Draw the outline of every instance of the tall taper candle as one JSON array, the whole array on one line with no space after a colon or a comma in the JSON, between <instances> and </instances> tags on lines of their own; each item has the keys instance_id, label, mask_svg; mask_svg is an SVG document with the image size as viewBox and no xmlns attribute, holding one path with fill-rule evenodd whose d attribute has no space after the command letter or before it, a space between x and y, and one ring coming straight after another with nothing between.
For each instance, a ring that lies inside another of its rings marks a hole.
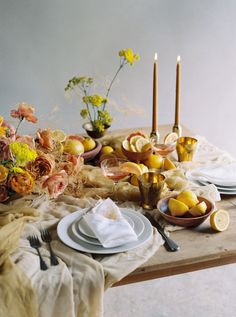
<instances>
[{"instance_id":1,"label":"tall taper candle","mask_svg":"<svg viewBox=\"0 0 236 317\"><path fill-rule=\"evenodd\" d=\"M175 109L175 124L176 126L180 124L180 56L177 57L176 75L176 92Z\"/></svg>"},{"instance_id":2,"label":"tall taper candle","mask_svg":"<svg viewBox=\"0 0 236 317\"><path fill-rule=\"evenodd\" d=\"M155 53L154 59L153 76L153 103L152 120L152 133L156 133L156 132L158 129L158 117L157 119L158 111L158 74L158 70L157 57L157 53Z\"/></svg>"}]
</instances>

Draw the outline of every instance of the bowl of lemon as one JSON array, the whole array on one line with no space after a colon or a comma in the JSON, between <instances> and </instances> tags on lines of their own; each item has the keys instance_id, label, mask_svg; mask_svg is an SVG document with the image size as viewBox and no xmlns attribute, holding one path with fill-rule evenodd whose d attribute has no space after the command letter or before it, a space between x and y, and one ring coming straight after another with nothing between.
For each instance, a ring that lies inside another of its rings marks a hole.
<instances>
[{"instance_id":1,"label":"bowl of lemon","mask_svg":"<svg viewBox=\"0 0 236 317\"><path fill-rule=\"evenodd\" d=\"M205 221L211 214L215 208L215 204L210 200L200 196L197 196L193 191L187 190L182 192L177 195L173 195L162 199L158 201L157 207L162 217L168 222L174 225L185 227L195 227L199 225Z\"/></svg>"},{"instance_id":2,"label":"bowl of lemon","mask_svg":"<svg viewBox=\"0 0 236 317\"><path fill-rule=\"evenodd\" d=\"M150 141L148 137L143 134L143 133L139 131L131 134L122 142L122 150L125 156L131 161L138 162L145 161L152 153L152 146Z\"/></svg>"}]
</instances>

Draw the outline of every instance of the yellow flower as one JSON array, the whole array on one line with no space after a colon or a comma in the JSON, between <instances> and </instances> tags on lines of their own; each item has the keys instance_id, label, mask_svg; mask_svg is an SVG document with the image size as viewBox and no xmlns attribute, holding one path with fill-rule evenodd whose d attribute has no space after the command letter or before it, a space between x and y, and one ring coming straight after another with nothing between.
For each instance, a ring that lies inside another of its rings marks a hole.
<instances>
[{"instance_id":1,"label":"yellow flower","mask_svg":"<svg viewBox=\"0 0 236 317\"><path fill-rule=\"evenodd\" d=\"M92 105L98 107L103 103L104 99L102 96L98 95L92 95L94 96L90 96L90 101Z\"/></svg>"},{"instance_id":2,"label":"yellow flower","mask_svg":"<svg viewBox=\"0 0 236 317\"><path fill-rule=\"evenodd\" d=\"M20 166L25 166L28 162L33 161L36 159L37 155L36 151L30 148L26 143L14 141L10 145L10 149L16 160L16 164Z\"/></svg>"},{"instance_id":3,"label":"yellow flower","mask_svg":"<svg viewBox=\"0 0 236 317\"><path fill-rule=\"evenodd\" d=\"M132 49L129 48L125 50L121 50L119 53L120 58L121 57L125 57L123 58L129 63L131 64L129 65L133 65L135 61L139 59L139 55L137 54L133 54L133 53Z\"/></svg>"},{"instance_id":4,"label":"yellow flower","mask_svg":"<svg viewBox=\"0 0 236 317\"><path fill-rule=\"evenodd\" d=\"M5 137L6 136L7 128L8 127L4 127L0 126L0 137ZM0 119L1 121L1 117Z\"/></svg>"},{"instance_id":5,"label":"yellow flower","mask_svg":"<svg viewBox=\"0 0 236 317\"><path fill-rule=\"evenodd\" d=\"M0 166L0 183L4 182L7 178L9 171L5 166L1 165Z\"/></svg>"},{"instance_id":6,"label":"yellow flower","mask_svg":"<svg viewBox=\"0 0 236 317\"><path fill-rule=\"evenodd\" d=\"M84 119L89 115L89 111L86 109L82 109L80 113L81 117Z\"/></svg>"},{"instance_id":7,"label":"yellow flower","mask_svg":"<svg viewBox=\"0 0 236 317\"><path fill-rule=\"evenodd\" d=\"M23 173L26 171L22 169L23 168L17 167L12 167L11 170L12 173Z\"/></svg>"}]
</instances>

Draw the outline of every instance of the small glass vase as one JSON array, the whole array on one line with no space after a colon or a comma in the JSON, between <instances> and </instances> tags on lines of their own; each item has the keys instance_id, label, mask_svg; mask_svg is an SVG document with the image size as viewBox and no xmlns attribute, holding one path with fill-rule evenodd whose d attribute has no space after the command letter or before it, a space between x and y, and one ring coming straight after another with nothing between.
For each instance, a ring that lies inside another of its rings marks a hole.
<instances>
[{"instance_id":1,"label":"small glass vase","mask_svg":"<svg viewBox=\"0 0 236 317\"><path fill-rule=\"evenodd\" d=\"M96 139L103 137L105 135L106 131L109 127L110 126L105 127L105 130L103 131L94 130L93 126L92 126L91 122L86 122L88 123L83 124L83 127L86 132L91 138Z\"/></svg>"}]
</instances>

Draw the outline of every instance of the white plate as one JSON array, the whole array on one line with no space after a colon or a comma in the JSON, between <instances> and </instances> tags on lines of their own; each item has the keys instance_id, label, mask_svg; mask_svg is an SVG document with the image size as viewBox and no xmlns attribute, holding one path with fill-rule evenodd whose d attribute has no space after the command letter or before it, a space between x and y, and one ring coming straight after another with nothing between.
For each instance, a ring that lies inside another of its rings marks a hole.
<instances>
[{"instance_id":1,"label":"white plate","mask_svg":"<svg viewBox=\"0 0 236 317\"><path fill-rule=\"evenodd\" d=\"M87 224L85 220L84 221L83 216L81 220L81 217L77 222L77 226L76 226L79 230L80 232L89 237L94 238L96 239L96 235L94 233ZM134 227L134 223L131 218L126 215L124 215L124 217L130 225L133 229Z\"/></svg>"},{"instance_id":2,"label":"white plate","mask_svg":"<svg viewBox=\"0 0 236 317\"><path fill-rule=\"evenodd\" d=\"M186 176L189 180L198 181L202 183L210 184L214 184L215 186L219 186L225 188L231 188L235 190L236 190L236 183L231 181L227 182L225 180L222 184L221 181L219 179L215 179L210 177L200 176L194 175L194 171L187 171L186 174Z\"/></svg>"},{"instance_id":3,"label":"white plate","mask_svg":"<svg viewBox=\"0 0 236 317\"><path fill-rule=\"evenodd\" d=\"M235 195L236 193L236 188L226 188L220 187L214 184L215 185L217 189L220 194L229 195ZM199 183L203 185L207 185L212 184L204 181L198 181Z\"/></svg>"},{"instance_id":4,"label":"white plate","mask_svg":"<svg viewBox=\"0 0 236 317\"><path fill-rule=\"evenodd\" d=\"M81 217L79 220L73 222L72 226L71 224L71 229L74 235L84 242L95 245L102 245L98 239L97 240L96 236L92 237L85 235L81 231L79 227ZM131 215L130 212L126 210L125 209L122 213L126 220L132 224L133 224L133 228L138 238L142 233L144 229L144 224L142 220L133 213ZM132 220L131 218L132 216Z\"/></svg>"},{"instance_id":5,"label":"white plate","mask_svg":"<svg viewBox=\"0 0 236 317\"><path fill-rule=\"evenodd\" d=\"M133 220L135 225L135 219L133 215L137 216L144 224L144 229L138 238L138 240L124 245L112 248L104 248L103 246L95 245L90 244L81 240L73 234L71 227L75 220L77 220L79 216L82 216L84 211L78 211L68 215L62 219L58 224L57 229L57 233L61 241L68 246L76 250L89 253L100 254L110 254L124 252L138 247L144 244L148 240L150 239L153 233L153 229L151 224L149 220L141 214L130 209L126 208L121 208L121 211L126 211L129 213L129 217Z\"/></svg>"}]
</instances>

